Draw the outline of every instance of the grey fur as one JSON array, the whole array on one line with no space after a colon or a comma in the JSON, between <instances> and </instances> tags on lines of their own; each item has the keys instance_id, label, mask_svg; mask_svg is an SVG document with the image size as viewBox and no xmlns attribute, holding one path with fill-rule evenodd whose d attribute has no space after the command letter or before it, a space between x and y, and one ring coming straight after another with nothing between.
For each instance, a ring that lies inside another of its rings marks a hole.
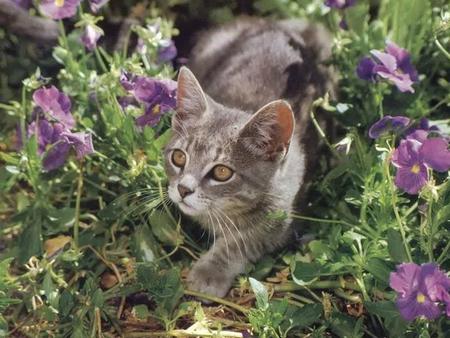
<instances>
[{"instance_id":1,"label":"grey fur","mask_svg":"<svg viewBox=\"0 0 450 338\"><path fill-rule=\"evenodd\" d=\"M210 250L195 263L188 276L188 284L191 289L222 297L227 293L237 275L243 272L248 262L255 262L264 254L283 246L290 235L290 218L284 221L270 221L267 216L270 211L284 210L289 214L293 211L297 195L303 185L309 157L304 145L310 142L317 142L310 124L308 114L311 103L316 97L331 89L332 84L329 71L320 63L330 55L330 45L328 36L322 27L299 21L272 22L261 19L241 19L205 33L192 51L189 67L198 80L186 69L181 70L179 78L179 94L177 112L172 119L174 135L166 147L166 171L169 178L169 196L180 208L182 212L193 218L202 226L211 231L215 240ZM236 171L229 181L221 183L213 180L209 174L215 164L223 164ZM293 134L286 135L286 127L280 127L277 112L282 111L289 126L289 104L293 108L296 124ZM170 161L173 149L180 149L186 153L187 160L183 169L178 168ZM195 192L182 199L177 188L178 183Z\"/></svg>"}]
</instances>

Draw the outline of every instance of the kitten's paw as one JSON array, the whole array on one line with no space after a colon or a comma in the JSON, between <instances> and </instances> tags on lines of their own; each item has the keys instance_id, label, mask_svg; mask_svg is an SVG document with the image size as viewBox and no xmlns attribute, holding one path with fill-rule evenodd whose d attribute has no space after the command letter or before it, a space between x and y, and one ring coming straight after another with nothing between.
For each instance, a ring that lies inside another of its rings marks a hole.
<instances>
[{"instance_id":1,"label":"kitten's paw","mask_svg":"<svg viewBox=\"0 0 450 338\"><path fill-rule=\"evenodd\" d=\"M231 287L233 282L234 276L230 276L223 273L217 272L217 267L210 264L198 261L192 268L188 275L187 279L188 289L199 292L222 298L225 296Z\"/></svg>"}]
</instances>

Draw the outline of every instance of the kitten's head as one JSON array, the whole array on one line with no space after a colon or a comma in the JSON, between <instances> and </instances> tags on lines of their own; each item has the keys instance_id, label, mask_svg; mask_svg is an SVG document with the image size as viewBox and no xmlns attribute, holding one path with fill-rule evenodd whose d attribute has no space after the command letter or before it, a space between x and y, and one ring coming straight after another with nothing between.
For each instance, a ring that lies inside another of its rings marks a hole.
<instances>
[{"instance_id":1,"label":"kitten's head","mask_svg":"<svg viewBox=\"0 0 450 338\"><path fill-rule=\"evenodd\" d=\"M172 120L173 135L165 150L165 166L169 181L169 196L185 214L204 219L210 214L223 215L215 217L224 217L241 213L256 207L263 198L268 196L272 179L288 150L294 128L294 118L289 104L282 100L274 101L266 105L252 115L242 111L225 107L214 101L204 93L200 85L191 71L184 67L180 71L178 79L177 102L176 112Z\"/></svg>"}]
</instances>

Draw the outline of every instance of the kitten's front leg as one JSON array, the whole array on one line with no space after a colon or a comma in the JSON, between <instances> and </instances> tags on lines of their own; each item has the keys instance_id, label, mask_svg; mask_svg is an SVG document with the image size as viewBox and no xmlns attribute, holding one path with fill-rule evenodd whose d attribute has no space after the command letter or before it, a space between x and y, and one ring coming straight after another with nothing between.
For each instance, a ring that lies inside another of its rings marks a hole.
<instances>
[{"instance_id":1,"label":"kitten's front leg","mask_svg":"<svg viewBox=\"0 0 450 338\"><path fill-rule=\"evenodd\" d=\"M235 277L244 271L248 260L235 244L228 243L228 250L224 238L219 238L210 250L199 259L193 266L187 277L188 288L192 290L204 293L218 297L224 297L231 287Z\"/></svg>"}]
</instances>

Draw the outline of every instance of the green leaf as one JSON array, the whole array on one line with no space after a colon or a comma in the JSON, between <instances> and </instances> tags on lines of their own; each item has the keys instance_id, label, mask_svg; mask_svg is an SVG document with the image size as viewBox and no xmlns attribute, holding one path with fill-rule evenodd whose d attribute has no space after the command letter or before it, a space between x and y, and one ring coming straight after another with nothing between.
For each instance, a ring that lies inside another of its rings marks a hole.
<instances>
[{"instance_id":1,"label":"green leaf","mask_svg":"<svg viewBox=\"0 0 450 338\"><path fill-rule=\"evenodd\" d=\"M260 282L255 279L250 277L249 280L251 286L256 298L256 304L259 309L267 309L269 305L269 298L267 290L265 286Z\"/></svg>"},{"instance_id":2,"label":"green leaf","mask_svg":"<svg viewBox=\"0 0 450 338\"><path fill-rule=\"evenodd\" d=\"M158 306L158 311L164 316L170 315L173 311L179 300L183 294L183 289L178 268L173 268L169 270L160 270L156 264L147 263L138 265L137 274L137 279L143 286L153 297Z\"/></svg>"},{"instance_id":3,"label":"green leaf","mask_svg":"<svg viewBox=\"0 0 450 338\"><path fill-rule=\"evenodd\" d=\"M147 225L140 225L137 229L134 234L134 246L135 256L138 262L153 262L157 256L157 244L156 240L153 235L149 229Z\"/></svg>"},{"instance_id":4,"label":"green leaf","mask_svg":"<svg viewBox=\"0 0 450 338\"><path fill-rule=\"evenodd\" d=\"M360 36L364 35L367 31L367 25L369 17L369 4L364 2L358 2L355 6L349 7L346 11L345 19L348 25L349 29L353 31Z\"/></svg>"},{"instance_id":5,"label":"green leaf","mask_svg":"<svg viewBox=\"0 0 450 338\"><path fill-rule=\"evenodd\" d=\"M167 144L170 139L172 135L171 129L168 129L156 139L153 144L159 152L160 151L161 151L166 144Z\"/></svg>"},{"instance_id":6,"label":"green leaf","mask_svg":"<svg viewBox=\"0 0 450 338\"><path fill-rule=\"evenodd\" d=\"M175 246L179 243L181 239L181 235L177 231L177 225L173 221L171 217L164 211L154 210L151 214L149 218L149 223L150 221L152 231L159 241L163 243Z\"/></svg>"},{"instance_id":7,"label":"green leaf","mask_svg":"<svg viewBox=\"0 0 450 338\"><path fill-rule=\"evenodd\" d=\"M393 229L388 229L387 235L388 249L390 255L394 262L404 262L408 261L408 258L404 245L401 235L399 232Z\"/></svg>"},{"instance_id":8,"label":"green leaf","mask_svg":"<svg viewBox=\"0 0 450 338\"><path fill-rule=\"evenodd\" d=\"M58 290L53 282L51 275L49 271L47 271L44 277L43 283L42 285L44 292L45 295L49 304L56 309L58 306L57 302L58 298Z\"/></svg>"},{"instance_id":9,"label":"green leaf","mask_svg":"<svg viewBox=\"0 0 450 338\"><path fill-rule=\"evenodd\" d=\"M63 317L68 317L75 305L75 301L73 296L69 291L65 290L64 290L59 298L58 311L61 315Z\"/></svg>"},{"instance_id":10,"label":"green leaf","mask_svg":"<svg viewBox=\"0 0 450 338\"><path fill-rule=\"evenodd\" d=\"M95 290L92 296L92 305L99 308L102 308L104 305L105 300L104 295L102 290L98 288L98 289Z\"/></svg>"},{"instance_id":11,"label":"green leaf","mask_svg":"<svg viewBox=\"0 0 450 338\"><path fill-rule=\"evenodd\" d=\"M37 256L41 255L43 251L42 242L42 236L41 219L39 214L32 222L29 218L25 228L19 239L19 262L22 264L26 263L31 256Z\"/></svg>"},{"instance_id":12,"label":"green leaf","mask_svg":"<svg viewBox=\"0 0 450 338\"><path fill-rule=\"evenodd\" d=\"M267 276L273 268L274 265L276 261L275 259L268 255L266 255L256 263L253 270L250 274L254 279L259 280L260 280Z\"/></svg>"},{"instance_id":13,"label":"green leaf","mask_svg":"<svg viewBox=\"0 0 450 338\"><path fill-rule=\"evenodd\" d=\"M357 321L353 318L347 315L338 312L334 312L328 322L329 325L333 333L334 333L340 337L345 338L356 338L363 337L363 333L361 329L362 321ZM361 320L363 319L361 316Z\"/></svg>"},{"instance_id":14,"label":"green leaf","mask_svg":"<svg viewBox=\"0 0 450 338\"><path fill-rule=\"evenodd\" d=\"M383 260L379 258L370 258L367 263L365 267L367 271L371 273L376 279L380 281L385 285L387 286L389 283L389 278L390 274L394 269L394 265Z\"/></svg>"},{"instance_id":15,"label":"green leaf","mask_svg":"<svg viewBox=\"0 0 450 338\"><path fill-rule=\"evenodd\" d=\"M140 319L141 320L145 320L149 317L150 313L148 309L147 305L143 304L138 304L140 305L137 305L132 308L132 312L136 318Z\"/></svg>"},{"instance_id":16,"label":"green leaf","mask_svg":"<svg viewBox=\"0 0 450 338\"><path fill-rule=\"evenodd\" d=\"M321 274L321 265L315 262L311 263L306 263L297 261L293 261L292 269L292 276L295 283L299 285L307 285L317 279Z\"/></svg>"},{"instance_id":17,"label":"green leaf","mask_svg":"<svg viewBox=\"0 0 450 338\"><path fill-rule=\"evenodd\" d=\"M321 319L321 316L323 312L323 308L322 304L307 304L295 311L289 319L291 322L293 327L301 328L309 326Z\"/></svg>"},{"instance_id":18,"label":"green leaf","mask_svg":"<svg viewBox=\"0 0 450 338\"><path fill-rule=\"evenodd\" d=\"M380 301L378 302L365 302L364 305L369 313L379 316L384 319L384 323L389 332L391 337L402 337L405 335L408 323L402 319L398 310L396 307L394 302L390 301Z\"/></svg>"}]
</instances>

